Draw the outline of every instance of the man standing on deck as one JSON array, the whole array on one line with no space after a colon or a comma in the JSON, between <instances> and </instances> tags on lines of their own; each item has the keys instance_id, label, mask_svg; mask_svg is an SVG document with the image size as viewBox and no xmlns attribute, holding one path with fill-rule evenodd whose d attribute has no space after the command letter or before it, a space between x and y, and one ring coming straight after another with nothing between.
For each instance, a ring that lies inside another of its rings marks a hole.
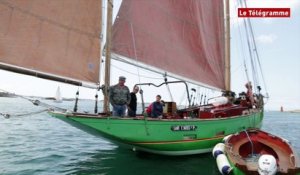
<instances>
[{"instance_id":1,"label":"man standing on deck","mask_svg":"<svg viewBox=\"0 0 300 175\"><path fill-rule=\"evenodd\" d=\"M128 116L132 117L136 117L137 103L137 99L136 94L138 93L139 89L139 87L138 86L134 86L133 91L130 93L131 97L130 104L128 106Z\"/></svg>"},{"instance_id":2,"label":"man standing on deck","mask_svg":"<svg viewBox=\"0 0 300 175\"><path fill-rule=\"evenodd\" d=\"M117 116L124 117L127 106L128 105L129 105L131 99L130 94L129 88L126 85L125 87L125 82L126 78L124 76L120 76L119 79L119 83L115 85L110 87L109 94L110 102L113 107L113 116Z\"/></svg>"},{"instance_id":3,"label":"man standing on deck","mask_svg":"<svg viewBox=\"0 0 300 175\"><path fill-rule=\"evenodd\" d=\"M249 80L249 82L245 84L245 86L247 89L246 97L249 102L250 102L249 106L252 107L254 106L254 100L252 86L251 82Z\"/></svg>"}]
</instances>

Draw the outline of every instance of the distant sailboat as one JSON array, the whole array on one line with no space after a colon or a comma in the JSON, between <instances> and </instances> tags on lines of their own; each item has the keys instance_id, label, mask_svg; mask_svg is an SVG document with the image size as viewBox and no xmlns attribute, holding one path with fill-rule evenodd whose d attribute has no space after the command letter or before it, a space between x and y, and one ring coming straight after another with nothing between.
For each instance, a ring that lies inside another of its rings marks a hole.
<instances>
[{"instance_id":1,"label":"distant sailboat","mask_svg":"<svg viewBox=\"0 0 300 175\"><path fill-rule=\"evenodd\" d=\"M55 102L60 103L63 101L60 89L59 85L56 91L55 98Z\"/></svg>"}]
</instances>

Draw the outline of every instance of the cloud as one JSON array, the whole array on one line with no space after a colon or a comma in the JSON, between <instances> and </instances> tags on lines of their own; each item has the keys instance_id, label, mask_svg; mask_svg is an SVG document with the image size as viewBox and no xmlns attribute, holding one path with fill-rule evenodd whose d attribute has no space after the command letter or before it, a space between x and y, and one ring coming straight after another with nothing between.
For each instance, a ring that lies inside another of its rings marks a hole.
<instances>
[{"instance_id":1,"label":"cloud","mask_svg":"<svg viewBox=\"0 0 300 175\"><path fill-rule=\"evenodd\" d=\"M260 35L257 37L256 38L257 41L264 44L270 44L272 43L278 38L277 35L273 34L262 34L264 35Z\"/></svg>"}]
</instances>

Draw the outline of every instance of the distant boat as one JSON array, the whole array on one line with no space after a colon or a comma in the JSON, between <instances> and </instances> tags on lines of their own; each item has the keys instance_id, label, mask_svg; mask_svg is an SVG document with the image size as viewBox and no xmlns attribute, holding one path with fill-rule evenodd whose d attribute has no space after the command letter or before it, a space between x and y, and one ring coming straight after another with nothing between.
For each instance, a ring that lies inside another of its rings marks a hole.
<instances>
[{"instance_id":1,"label":"distant boat","mask_svg":"<svg viewBox=\"0 0 300 175\"><path fill-rule=\"evenodd\" d=\"M247 129L249 130L242 131L237 134L229 136L224 139L226 144L220 143L216 145L213 151L214 156L217 160L218 170L223 174L235 174L233 175L242 174L262 174L266 175L281 174L300 174L300 161L297 154L288 141L284 139L258 129Z\"/></svg>"},{"instance_id":2,"label":"distant boat","mask_svg":"<svg viewBox=\"0 0 300 175\"><path fill-rule=\"evenodd\" d=\"M57 91L56 89L55 100L54 101L58 103L61 103L63 101L62 96L60 91L60 87L58 85Z\"/></svg>"}]
</instances>

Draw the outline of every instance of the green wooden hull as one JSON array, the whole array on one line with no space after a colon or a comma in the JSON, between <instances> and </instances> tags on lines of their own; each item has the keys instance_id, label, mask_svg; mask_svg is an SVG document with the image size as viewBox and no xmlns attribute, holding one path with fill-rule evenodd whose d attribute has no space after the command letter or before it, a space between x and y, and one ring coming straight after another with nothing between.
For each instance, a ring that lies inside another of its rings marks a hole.
<instances>
[{"instance_id":1,"label":"green wooden hull","mask_svg":"<svg viewBox=\"0 0 300 175\"><path fill-rule=\"evenodd\" d=\"M48 114L67 122L76 127L86 131L99 134L114 141L117 141L132 146L134 149L148 152L166 155L186 155L210 152L215 145L221 141L224 136L249 128L261 128L263 117L263 111L259 111L246 115L225 118L205 119L174 119L170 120L164 119L160 120L147 118L145 119L106 117L101 117L83 114L72 114L55 112L51 112Z\"/></svg>"}]
</instances>

